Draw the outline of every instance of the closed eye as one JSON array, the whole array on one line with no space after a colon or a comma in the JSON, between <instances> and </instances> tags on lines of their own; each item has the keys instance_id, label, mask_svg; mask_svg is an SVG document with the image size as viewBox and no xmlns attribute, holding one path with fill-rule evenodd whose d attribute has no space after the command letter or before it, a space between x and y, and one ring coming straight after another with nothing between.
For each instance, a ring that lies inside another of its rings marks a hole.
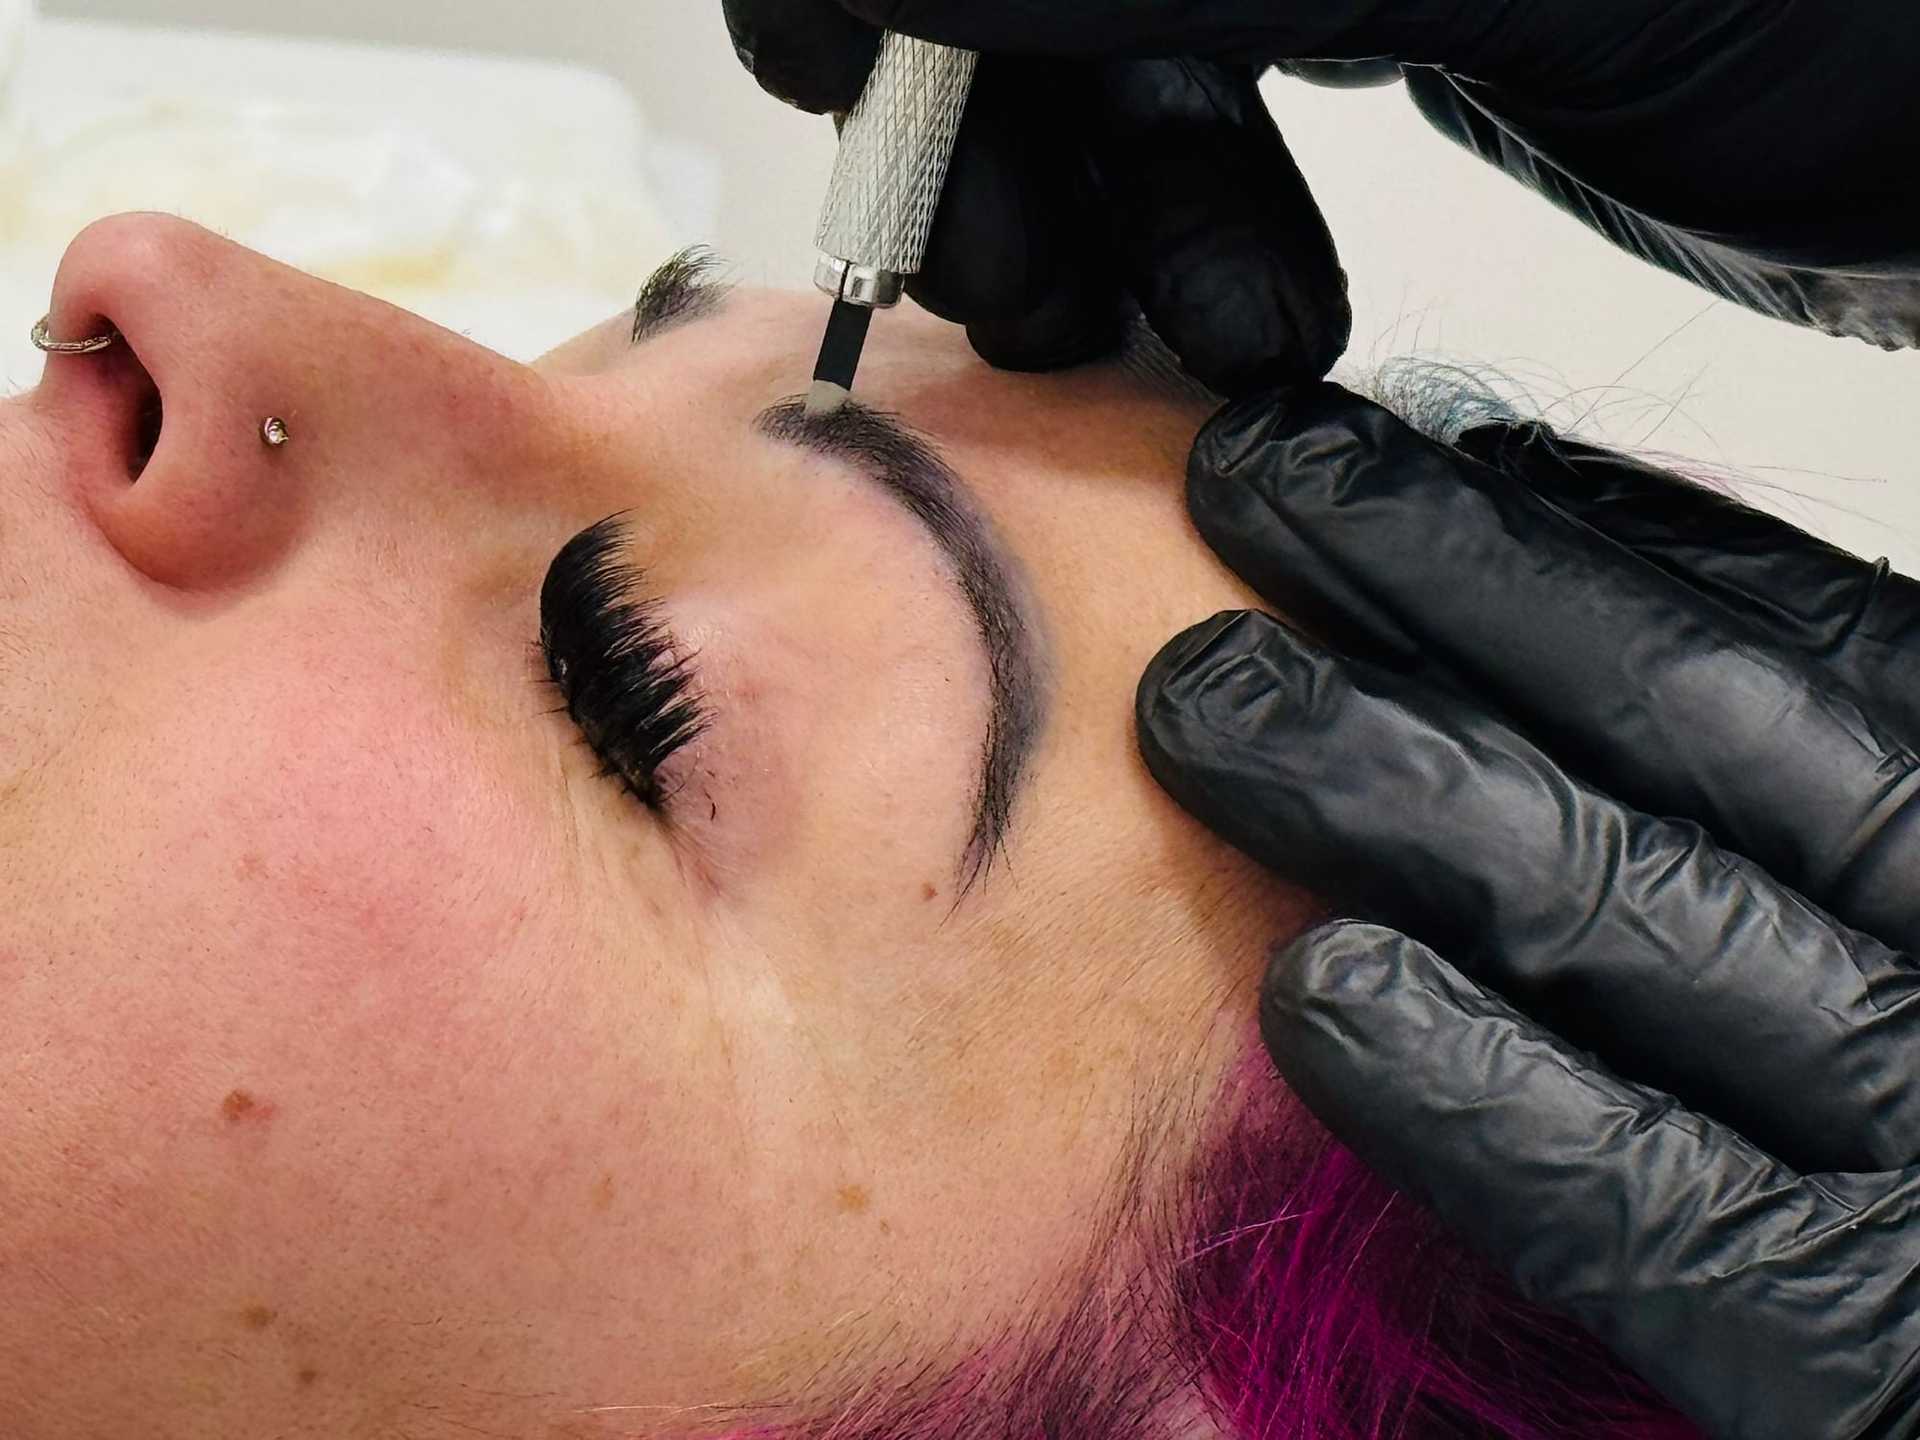
<instances>
[{"instance_id":1,"label":"closed eye","mask_svg":"<svg viewBox=\"0 0 1920 1440\"><path fill-rule=\"evenodd\" d=\"M650 810L664 814L673 796L660 775L668 760L702 734L710 718L695 684L691 656L674 642L656 602L646 596L643 572L623 558L628 537L623 515L616 515L591 526L566 544L552 562L541 591L538 648L548 676L583 738L602 762L601 775L617 779Z\"/></svg>"}]
</instances>

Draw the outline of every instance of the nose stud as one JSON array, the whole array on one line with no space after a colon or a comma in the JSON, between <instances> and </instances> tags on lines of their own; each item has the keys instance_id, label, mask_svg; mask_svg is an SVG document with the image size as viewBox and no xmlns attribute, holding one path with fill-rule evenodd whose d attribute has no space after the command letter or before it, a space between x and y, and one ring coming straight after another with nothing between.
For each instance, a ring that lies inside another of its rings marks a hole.
<instances>
[{"instance_id":1,"label":"nose stud","mask_svg":"<svg viewBox=\"0 0 1920 1440\"><path fill-rule=\"evenodd\" d=\"M105 350L121 338L118 330L110 326L104 334L79 340L66 341L56 340L50 336L50 316L44 316L32 327L30 338L35 347L48 354L85 355ZM263 443L270 448L281 448L291 442L292 434L285 420L277 416L269 416L262 421L258 432Z\"/></svg>"},{"instance_id":2,"label":"nose stud","mask_svg":"<svg viewBox=\"0 0 1920 1440\"><path fill-rule=\"evenodd\" d=\"M33 326L30 337L36 348L48 354L81 355L96 353L110 347L119 337L119 332L110 326L104 334L79 340L66 341L56 340L50 336L50 316L44 316Z\"/></svg>"}]
</instances>

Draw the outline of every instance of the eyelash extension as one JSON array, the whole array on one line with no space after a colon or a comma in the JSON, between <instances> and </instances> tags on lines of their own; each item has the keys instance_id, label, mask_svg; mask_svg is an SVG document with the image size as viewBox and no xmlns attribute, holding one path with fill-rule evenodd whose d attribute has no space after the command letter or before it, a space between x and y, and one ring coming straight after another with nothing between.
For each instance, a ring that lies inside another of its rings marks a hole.
<instances>
[{"instance_id":1,"label":"eyelash extension","mask_svg":"<svg viewBox=\"0 0 1920 1440\"><path fill-rule=\"evenodd\" d=\"M602 762L601 777L616 778L649 809L663 813L672 797L660 784L659 771L674 754L701 736L711 719L697 691L690 657L679 651L661 618L657 602L643 598L644 571L620 555L628 534L623 512L593 525L565 544L550 566L540 592L541 625L537 645L548 676L585 741Z\"/></svg>"},{"instance_id":2,"label":"eyelash extension","mask_svg":"<svg viewBox=\"0 0 1920 1440\"><path fill-rule=\"evenodd\" d=\"M677 252L649 277L640 292L634 308L631 338L633 344L681 319L699 315L719 302L729 287L714 279L723 264L710 248L696 244Z\"/></svg>"}]
</instances>

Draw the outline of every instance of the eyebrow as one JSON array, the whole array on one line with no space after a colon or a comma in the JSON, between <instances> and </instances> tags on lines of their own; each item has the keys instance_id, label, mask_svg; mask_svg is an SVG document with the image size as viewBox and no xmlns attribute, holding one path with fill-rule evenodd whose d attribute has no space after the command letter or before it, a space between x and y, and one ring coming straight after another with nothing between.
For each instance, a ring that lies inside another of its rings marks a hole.
<instances>
[{"instance_id":1,"label":"eyebrow","mask_svg":"<svg viewBox=\"0 0 1920 1440\"><path fill-rule=\"evenodd\" d=\"M733 287L721 278L722 263L709 247L694 245L675 253L648 278L638 295L633 312L630 344L638 345L680 325L702 318L716 310Z\"/></svg>"},{"instance_id":2,"label":"eyebrow","mask_svg":"<svg viewBox=\"0 0 1920 1440\"><path fill-rule=\"evenodd\" d=\"M985 874L1007 839L1020 778L1043 725L1045 708L1033 628L1005 551L982 516L963 500L964 487L934 448L895 417L851 401L832 413L810 415L797 395L768 408L755 420L755 428L767 437L849 465L918 520L949 560L950 575L972 615L989 664L990 706L976 789L974 825L960 865L959 895Z\"/></svg>"},{"instance_id":3,"label":"eyebrow","mask_svg":"<svg viewBox=\"0 0 1920 1440\"><path fill-rule=\"evenodd\" d=\"M973 826L960 863L957 901L987 872L1005 845L1020 780L1044 722L1045 709L1036 640L1009 557L983 517L964 501L965 487L933 447L894 416L851 401L832 414L809 416L799 396L775 404L757 417L754 428L767 437L848 465L915 517L949 560L950 576L973 617L989 666L990 706L976 789ZM696 245L671 256L644 284L634 310L632 343L636 345L716 311L732 287L719 277L723 266L711 249Z\"/></svg>"}]
</instances>

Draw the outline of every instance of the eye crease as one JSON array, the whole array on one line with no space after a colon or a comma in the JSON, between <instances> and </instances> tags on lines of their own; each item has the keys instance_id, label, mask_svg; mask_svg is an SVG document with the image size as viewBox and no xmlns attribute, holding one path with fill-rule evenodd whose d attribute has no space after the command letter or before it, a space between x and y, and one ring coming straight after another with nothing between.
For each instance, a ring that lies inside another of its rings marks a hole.
<instances>
[{"instance_id":1,"label":"eye crease","mask_svg":"<svg viewBox=\"0 0 1920 1440\"><path fill-rule=\"evenodd\" d=\"M644 571L621 556L629 536L622 513L598 522L569 541L552 561L541 589L538 649L548 677L581 735L602 763L601 776L615 778L650 810L664 815L673 797L659 776L668 759L702 735L711 717L699 695L689 656L675 644L655 601L644 595Z\"/></svg>"}]
</instances>

